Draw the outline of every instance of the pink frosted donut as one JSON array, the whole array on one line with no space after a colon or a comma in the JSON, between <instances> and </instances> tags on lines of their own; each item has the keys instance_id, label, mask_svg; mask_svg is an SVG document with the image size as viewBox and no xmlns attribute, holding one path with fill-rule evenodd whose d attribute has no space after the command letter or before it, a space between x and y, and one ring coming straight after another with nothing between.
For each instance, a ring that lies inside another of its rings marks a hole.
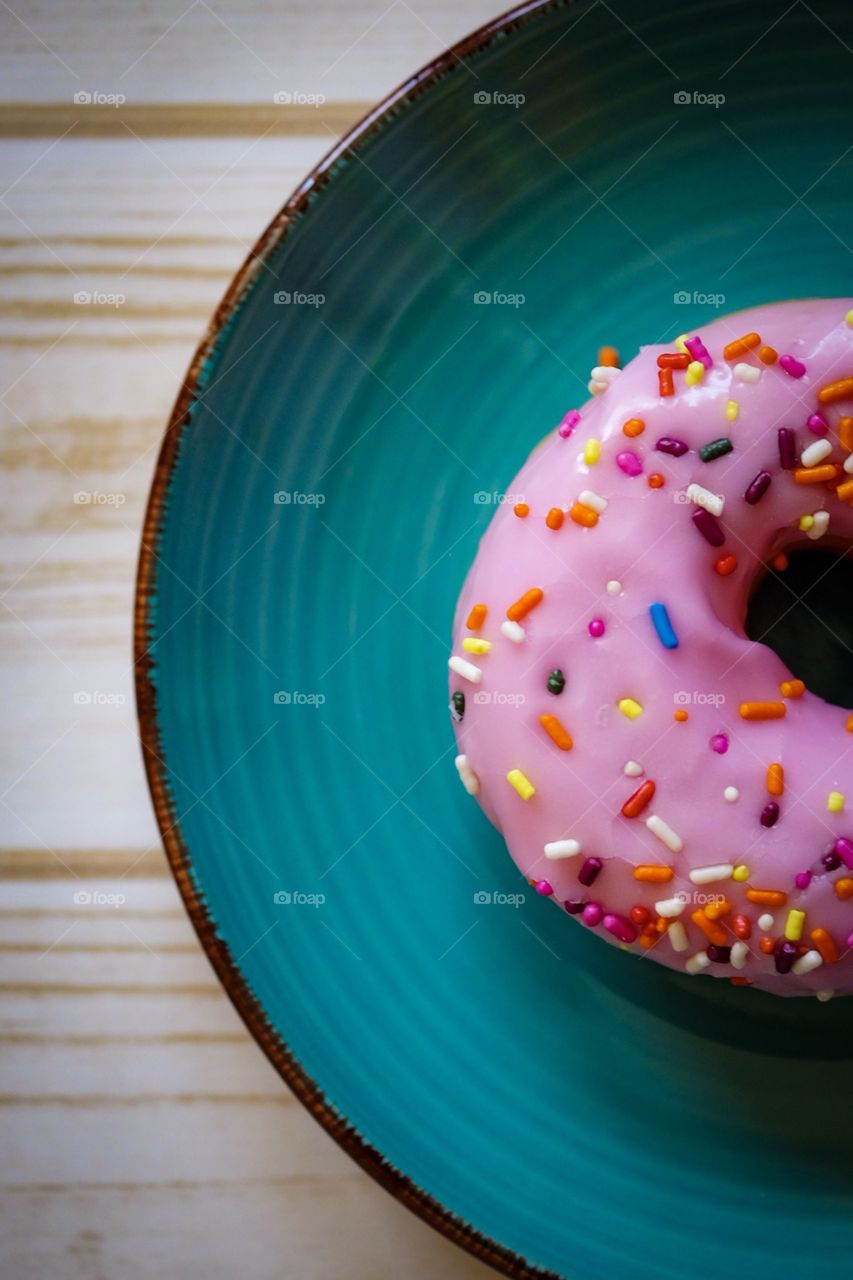
<instances>
[{"instance_id":1,"label":"pink frosted donut","mask_svg":"<svg viewBox=\"0 0 853 1280\"><path fill-rule=\"evenodd\" d=\"M784 552L813 544L845 555L853 544L853 320L853 298L771 304L717 320L669 347L644 347L624 370L593 370L592 396L536 448L510 487L520 502L499 505L465 581L456 611L450 687L461 780L503 836L526 880L600 937L688 974L703 973L788 996L853 992L853 715L806 690L773 650L746 637L747 600L768 563L784 569Z\"/></svg>"}]
</instances>

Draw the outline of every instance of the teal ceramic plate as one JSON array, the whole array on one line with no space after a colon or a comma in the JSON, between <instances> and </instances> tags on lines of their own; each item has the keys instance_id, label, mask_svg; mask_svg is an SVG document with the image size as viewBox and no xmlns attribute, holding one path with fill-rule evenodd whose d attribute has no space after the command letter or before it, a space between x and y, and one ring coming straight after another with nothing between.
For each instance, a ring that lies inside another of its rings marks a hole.
<instances>
[{"instance_id":1,"label":"teal ceramic plate","mask_svg":"<svg viewBox=\"0 0 853 1280\"><path fill-rule=\"evenodd\" d=\"M716 1280L723 1275L850 1277L852 1015L848 1003L789 1002L670 973L609 949L524 889L498 837L457 782L447 707L446 663L455 596L496 500L535 441L580 397L598 346L665 341L717 312L790 296L850 292L852 13L842 0L780 6L596 3L530 5L498 21L411 79L334 151L283 208L231 288L189 373L159 460L142 549L137 622L139 704L151 786L167 849L199 934L245 1021L301 1099L362 1165L431 1223L511 1275Z\"/></svg>"}]
</instances>

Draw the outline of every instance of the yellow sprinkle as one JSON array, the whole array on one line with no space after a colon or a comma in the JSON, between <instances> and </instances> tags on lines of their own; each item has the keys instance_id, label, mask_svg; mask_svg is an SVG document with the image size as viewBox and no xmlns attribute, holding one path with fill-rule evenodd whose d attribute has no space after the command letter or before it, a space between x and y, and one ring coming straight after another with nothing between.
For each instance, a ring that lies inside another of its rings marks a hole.
<instances>
[{"instance_id":1,"label":"yellow sprinkle","mask_svg":"<svg viewBox=\"0 0 853 1280\"><path fill-rule=\"evenodd\" d=\"M465 637L462 642L462 647L464 651L477 654L486 654L490 652L492 645L490 641L475 637Z\"/></svg>"},{"instance_id":2,"label":"yellow sprinkle","mask_svg":"<svg viewBox=\"0 0 853 1280\"><path fill-rule=\"evenodd\" d=\"M535 793L535 788L522 771L513 768L507 775L507 780L525 801L530 799Z\"/></svg>"},{"instance_id":3,"label":"yellow sprinkle","mask_svg":"<svg viewBox=\"0 0 853 1280\"><path fill-rule=\"evenodd\" d=\"M623 698L618 703L618 709L629 719L634 720L642 714L643 708L637 701L631 698Z\"/></svg>"},{"instance_id":4,"label":"yellow sprinkle","mask_svg":"<svg viewBox=\"0 0 853 1280\"><path fill-rule=\"evenodd\" d=\"M735 881L744 882L748 880L750 875L750 868L745 864L739 864L734 869L732 873L732 877Z\"/></svg>"},{"instance_id":5,"label":"yellow sprinkle","mask_svg":"<svg viewBox=\"0 0 853 1280\"><path fill-rule=\"evenodd\" d=\"M705 367L702 362L698 360L693 360L688 366L685 372L685 381L688 386L698 385L702 380Z\"/></svg>"},{"instance_id":6,"label":"yellow sprinkle","mask_svg":"<svg viewBox=\"0 0 853 1280\"><path fill-rule=\"evenodd\" d=\"M788 941L797 942L801 940L806 912L794 908L789 911L785 929L785 936Z\"/></svg>"},{"instance_id":7,"label":"yellow sprinkle","mask_svg":"<svg viewBox=\"0 0 853 1280\"><path fill-rule=\"evenodd\" d=\"M802 516L799 521L799 529L805 532L812 528L814 524L814 516L806 514Z\"/></svg>"},{"instance_id":8,"label":"yellow sprinkle","mask_svg":"<svg viewBox=\"0 0 853 1280\"><path fill-rule=\"evenodd\" d=\"M600 454L600 441L596 438L590 438L586 443L584 447L583 460L588 466L598 462Z\"/></svg>"},{"instance_id":9,"label":"yellow sprinkle","mask_svg":"<svg viewBox=\"0 0 853 1280\"><path fill-rule=\"evenodd\" d=\"M690 354L685 345L686 339L690 336L687 332L675 338L675 345L679 352L683 354Z\"/></svg>"},{"instance_id":10,"label":"yellow sprinkle","mask_svg":"<svg viewBox=\"0 0 853 1280\"><path fill-rule=\"evenodd\" d=\"M833 791L829 793L827 804L827 808L829 812L838 813L843 811L845 804L845 797L843 793L837 791Z\"/></svg>"},{"instance_id":11,"label":"yellow sprinkle","mask_svg":"<svg viewBox=\"0 0 853 1280\"><path fill-rule=\"evenodd\" d=\"M726 407L726 417L729 422L733 422L739 417L739 403L734 400L728 400Z\"/></svg>"},{"instance_id":12,"label":"yellow sprinkle","mask_svg":"<svg viewBox=\"0 0 853 1280\"><path fill-rule=\"evenodd\" d=\"M853 308L847 312L845 318L846 322L849 327L853 328Z\"/></svg>"}]
</instances>

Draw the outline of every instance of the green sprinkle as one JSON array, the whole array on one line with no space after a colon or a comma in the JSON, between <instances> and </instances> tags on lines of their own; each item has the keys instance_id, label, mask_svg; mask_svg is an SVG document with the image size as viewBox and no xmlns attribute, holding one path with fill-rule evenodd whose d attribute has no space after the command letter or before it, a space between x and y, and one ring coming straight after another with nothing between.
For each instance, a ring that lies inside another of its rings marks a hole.
<instances>
[{"instance_id":1,"label":"green sprinkle","mask_svg":"<svg viewBox=\"0 0 853 1280\"><path fill-rule=\"evenodd\" d=\"M700 459L704 462L709 462L726 455L733 450L733 445L730 439L725 437L714 440L699 448L698 453Z\"/></svg>"},{"instance_id":2,"label":"green sprinkle","mask_svg":"<svg viewBox=\"0 0 853 1280\"><path fill-rule=\"evenodd\" d=\"M565 677L562 671L558 668L551 671L547 681L547 687L550 692L555 695L561 694L565 686Z\"/></svg>"},{"instance_id":3,"label":"green sprinkle","mask_svg":"<svg viewBox=\"0 0 853 1280\"><path fill-rule=\"evenodd\" d=\"M465 712L465 696L463 691L454 691L451 696L451 703L450 708L451 712L451 716L454 722L462 722Z\"/></svg>"}]
</instances>

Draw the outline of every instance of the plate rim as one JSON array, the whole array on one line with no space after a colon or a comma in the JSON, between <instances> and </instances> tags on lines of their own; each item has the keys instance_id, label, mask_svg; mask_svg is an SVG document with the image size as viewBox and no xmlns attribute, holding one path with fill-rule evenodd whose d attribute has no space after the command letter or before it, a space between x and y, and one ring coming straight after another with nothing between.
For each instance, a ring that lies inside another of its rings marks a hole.
<instances>
[{"instance_id":1,"label":"plate rim","mask_svg":"<svg viewBox=\"0 0 853 1280\"><path fill-rule=\"evenodd\" d=\"M525 0L459 40L396 87L353 125L310 170L253 245L215 310L194 353L171 412L154 469L141 536L135 584L133 654L139 736L148 785L162 843L185 908L201 944L222 985L249 1032L306 1110L353 1160L392 1196L441 1234L499 1272L518 1280L565 1280L557 1273L541 1268L466 1222L385 1158L328 1099L269 1020L216 927L193 880L191 854L180 827L169 786L158 721L158 694L150 652L157 565L171 482L185 428L191 428L190 413L204 368L270 254L281 244L296 219L308 208L310 198L328 184L338 163L349 155L458 63L545 12L573 5L574 0Z\"/></svg>"}]
</instances>

